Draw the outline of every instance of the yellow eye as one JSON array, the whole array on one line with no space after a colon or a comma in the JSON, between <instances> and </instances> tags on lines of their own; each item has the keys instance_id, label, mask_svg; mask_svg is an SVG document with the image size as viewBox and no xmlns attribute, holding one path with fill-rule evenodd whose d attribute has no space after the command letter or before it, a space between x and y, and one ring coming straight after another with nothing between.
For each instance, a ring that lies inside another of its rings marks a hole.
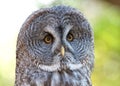
<instances>
[{"instance_id":1,"label":"yellow eye","mask_svg":"<svg viewBox=\"0 0 120 86\"><path fill-rule=\"evenodd\" d=\"M74 37L73 38L73 34L69 33L67 36L67 40L69 41L73 41Z\"/></svg>"},{"instance_id":2,"label":"yellow eye","mask_svg":"<svg viewBox=\"0 0 120 86\"><path fill-rule=\"evenodd\" d=\"M44 39L44 42L47 44L49 44L53 42L53 37L50 35L46 35Z\"/></svg>"}]
</instances>

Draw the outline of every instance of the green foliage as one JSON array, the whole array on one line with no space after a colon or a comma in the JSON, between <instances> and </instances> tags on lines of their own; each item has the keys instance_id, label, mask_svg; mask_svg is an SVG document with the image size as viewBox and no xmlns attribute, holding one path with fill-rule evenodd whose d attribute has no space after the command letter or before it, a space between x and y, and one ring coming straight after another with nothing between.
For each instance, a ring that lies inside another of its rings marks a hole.
<instances>
[{"instance_id":1,"label":"green foliage","mask_svg":"<svg viewBox=\"0 0 120 86\"><path fill-rule=\"evenodd\" d=\"M120 40L119 39L120 35L120 13L117 9L113 8L107 8L105 5L102 10L100 14L97 18L97 21L95 22L94 23L95 42L95 67L93 75L93 84L96 86L120 86L120 82L119 84L120 78L120 47L119 48Z\"/></svg>"}]
</instances>

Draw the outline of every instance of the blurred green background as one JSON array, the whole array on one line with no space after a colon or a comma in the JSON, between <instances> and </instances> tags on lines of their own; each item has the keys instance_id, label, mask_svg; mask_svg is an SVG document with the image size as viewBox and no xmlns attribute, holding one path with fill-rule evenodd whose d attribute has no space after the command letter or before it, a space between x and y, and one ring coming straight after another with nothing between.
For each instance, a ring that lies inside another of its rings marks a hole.
<instances>
[{"instance_id":1,"label":"blurred green background","mask_svg":"<svg viewBox=\"0 0 120 86\"><path fill-rule=\"evenodd\" d=\"M50 7L55 5L59 5L63 4L64 5L68 5L76 8L80 10L86 17L91 24L91 27L92 25L94 31L95 49L95 66L92 75L92 80L93 86L120 86L120 0L54 0L49 4L43 4L38 1L40 0L36 0L37 4L35 5L39 8L46 7ZM9 52L0 53L0 86L13 86L15 74L15 55L16 40L17 36L11 41L15 41L15 42L11 44L14 47L11 49L8 48L8 51L10 51L15 54L13 54L11 56L13 58L7 59L1 56L3 56L7 55L8 54L10 55ZM4 47L0 47L0 52L4 51ZM7 63L5 66L4 63ZM5 55L1 55L4 54L6 54ZM7 48L7 45L6 46Z\"/></svg>"}]
</instances>

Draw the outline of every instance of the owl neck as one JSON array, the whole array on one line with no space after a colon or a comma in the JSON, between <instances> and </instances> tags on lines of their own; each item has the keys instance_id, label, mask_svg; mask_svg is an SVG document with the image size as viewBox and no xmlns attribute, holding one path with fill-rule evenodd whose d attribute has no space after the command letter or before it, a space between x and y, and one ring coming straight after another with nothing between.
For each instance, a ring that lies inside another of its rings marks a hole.
<instances>
[{"instance_id":1,"label":"owl neck","mask_svg":"<svg viewBox=\"0 0 120 86\"><path fill-rule=\"evenodd\" d=\"M26 75L30 77L26 78L29 79L30 82L27 83L30 83L30 86L32 85L35 86L92 86L91 83L90 79L90 75L89 75L87 70L85 69L81 69L83 70L73 70L75 71L68 70L64 71L66 70L59 71L51 72L40 71L42 72L38 71L34 71L34 74L32 71L30 75Z\"/></svg>"}]
</instances>

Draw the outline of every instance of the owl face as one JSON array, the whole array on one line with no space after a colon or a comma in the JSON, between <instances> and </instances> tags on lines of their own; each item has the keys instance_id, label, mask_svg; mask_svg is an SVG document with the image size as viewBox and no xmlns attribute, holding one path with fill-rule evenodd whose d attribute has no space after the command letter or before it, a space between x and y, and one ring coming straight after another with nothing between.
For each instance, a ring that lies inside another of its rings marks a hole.
<instances>
[{"instance_id":1,"label":"owl face","mask_svg":"<svg viewBox=\"0 0 120 86\"><path fill-rule=\"evenodd\" d=\"M94 46L93 33L91 28L88 22L82 14L82 13L75 9L70 7L64 6L57 6L55 7L49 8L45 8L37 11L30 15L23 25L18 36L17 46L16 57L16 79L15 86L91 86L90 75L94 62L94 52L93 54Z\"/></svg>"},{"instance_id":2,"label":"owl face","mask_svg":"<svg viewBox=\"0 0 120 86\"><path fill-rule=\"evenodd\" d=\"M58 9L52 8L54 9L45 9L43 12L41 9L41 12L36 12L34 16L31 16L31 19L26 21L28 24L22 26L25 27L26 27L23 33L24 33L24 43L22 43L26 46L27 52L31 57L29 58L34 59L36 59L32 62L36 65L35 66L45 71L53 71L71 69L69 70L74 70L78 69L83 66L84 61L86 61L91 58L89 56L92 52L93 54L93 41L92 32L89 24L82 14L73 9L69 9L70 10L69 13L67 8L66 10L65 8L63 13L62 10L57 8Z\"/></svg>"}]
</instances>

